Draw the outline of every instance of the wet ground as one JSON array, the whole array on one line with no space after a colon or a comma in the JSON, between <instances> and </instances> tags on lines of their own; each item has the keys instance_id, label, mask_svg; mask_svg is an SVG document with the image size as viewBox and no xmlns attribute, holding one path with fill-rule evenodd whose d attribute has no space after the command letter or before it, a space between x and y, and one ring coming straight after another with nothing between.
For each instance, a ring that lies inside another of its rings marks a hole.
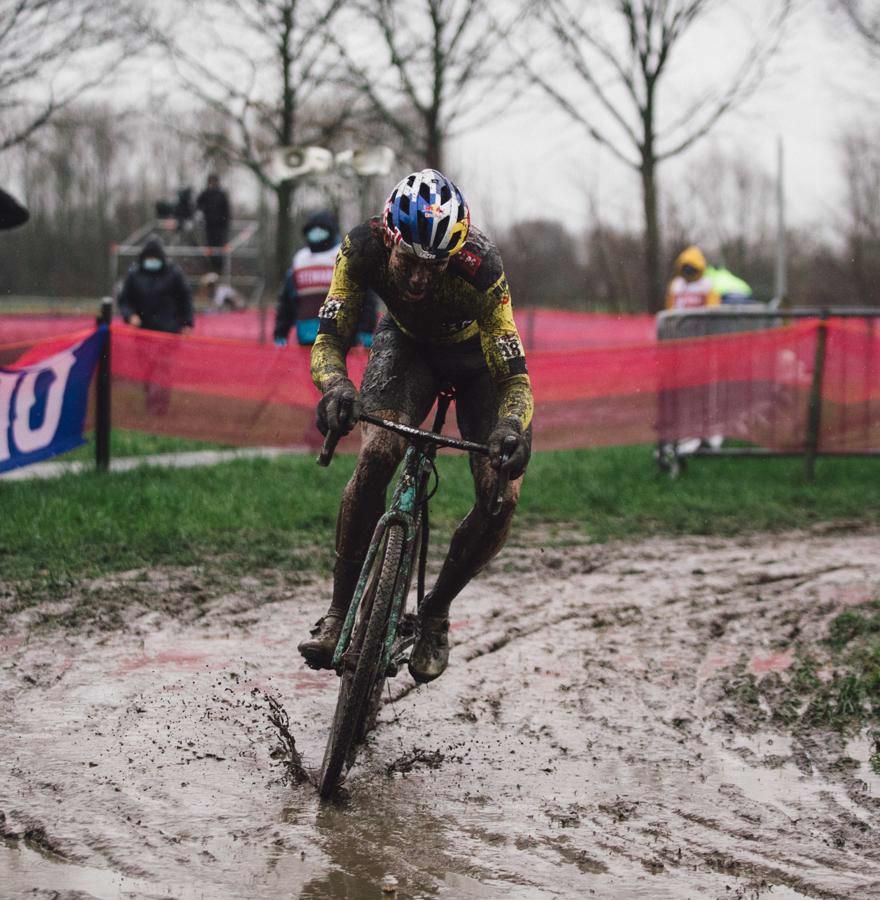
<instances>
[{"instance_id":1,"label":"wet ground","mask_svg":"<svg viewBox=\"0 0 880 900\"><path fill-rule=\"evenodd\" d=\"M846 606L880 596L880 534L843 531L725 540L697 539L509 550L457 603L452 666L439 682L417 689L400 675L340 803L319 805L313 786L291 779L266 694L282 704L305 765L317 766L335 698L336 678L302 668L293 647L325 602L327 583L317 580L266 591L247 577L223 595L204 600L198 570L129 573L82 589L82 596L32 608L8 618L0 646L0 897L379 898L384 876L397 878L397 898L715 898L880 898L880 779L870 771L868 736L785 736L739 705L729 685L744 673L784 679L793 641L818 637L829 618ZM126 594L137 600L106 619L75 614L84 598Z\"/></svg>"}]
</instances>

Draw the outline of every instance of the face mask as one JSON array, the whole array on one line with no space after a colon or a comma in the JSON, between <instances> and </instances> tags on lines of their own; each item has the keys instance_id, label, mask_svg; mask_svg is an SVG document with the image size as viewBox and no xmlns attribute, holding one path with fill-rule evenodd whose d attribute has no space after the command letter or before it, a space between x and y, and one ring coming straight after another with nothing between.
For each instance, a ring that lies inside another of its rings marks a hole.
<instances>
[{"instance_id":1,"label":"face mask","mask_svg":"<svg viewBox=\"0 0 880 900\"><path fill-rule=\"evenodd\" d=\"M158 258L148 257L143 260L142 266L144 270L152 272L160 270L163 266L163 261Z\"/></svg>"},{"instance_id":2,"label":"face mask","mask_svg":"<svg viewBox=\"0 0 880 900\"><path fill-rule=\"evenodd\" d=\"M306 239L311 244L316 244L321 243L327 240L331 237L330 231L323 227L319 226L314 226L306 231Z\"/></svg>"}]
</instances>

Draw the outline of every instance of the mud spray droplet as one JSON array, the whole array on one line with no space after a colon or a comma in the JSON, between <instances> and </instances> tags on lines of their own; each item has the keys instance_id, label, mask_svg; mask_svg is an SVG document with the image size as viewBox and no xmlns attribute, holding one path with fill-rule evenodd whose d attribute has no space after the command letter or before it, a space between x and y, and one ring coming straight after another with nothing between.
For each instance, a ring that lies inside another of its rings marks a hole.
<instances>
[{"instance_id":1,"label":"mud spray droplet","mask_svg":"<svg viewBox=\"0 0 880 900\"><path fill-rule=\"evenodd\" d=\"M291 732L288 714L275 698L263 692L262 696L269 708L269 720L277 732L280 743L279 748L272 754L274 758L281 760L285 768L287 777L295 784L300 784L310 781L310 776L303 763L301 755L297 749L295 739Z\"/></svg>"}]
</instances>

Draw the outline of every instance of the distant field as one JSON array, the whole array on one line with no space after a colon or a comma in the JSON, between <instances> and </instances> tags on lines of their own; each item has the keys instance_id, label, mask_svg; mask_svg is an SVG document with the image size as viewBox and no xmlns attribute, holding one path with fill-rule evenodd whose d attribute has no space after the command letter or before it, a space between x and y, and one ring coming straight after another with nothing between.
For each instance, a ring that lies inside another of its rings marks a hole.
<instances>
[{"instance_id":1,"label":"distant field","mask_svg":"<svg viewBox=\"0 0 880 900\"><path fill-rule=\"evenodd\" d=\"M48 481L0 483L0 581L20 583L51 592L74 580L107 572L154 565L208 563L256 570L284 566L326 569L332 552L336 512L340 492L353 467L353 457L339 456L328 470L320 470L309 456L267 460L242 460L206 468L182 470L152 469L102 476L91 472ZM657 473L648 446L535 454L524 488L516 530L518 539L539 528L543 540L552 541L555 526L598 540L665 534L730 535L806 527L819 522L877 523L880 518L880 460L819 460L816 483L805 484L799 460L705 460L693 462L687 475L675 483ZM469 507L472 489L465 459L445 457L440 461L441 487L432 509L438 540L447 540L453 526ZM204 448L205 443L115 433L114 456ZM89 458L92 448L82 448L75 456Z\"/></svg>"},{"instance_id":2,"label":"distant field","mask_svg":"<svg viewBox=\"0 0 880 900\"><path fill-rule=\"evenodd\" d=\"M7 296L0 299L0 321L3 314L45 313L77 315L90 314L97 315L100 305L100 298L67 297L22 296Z\"/></svg>"}]
</instances>

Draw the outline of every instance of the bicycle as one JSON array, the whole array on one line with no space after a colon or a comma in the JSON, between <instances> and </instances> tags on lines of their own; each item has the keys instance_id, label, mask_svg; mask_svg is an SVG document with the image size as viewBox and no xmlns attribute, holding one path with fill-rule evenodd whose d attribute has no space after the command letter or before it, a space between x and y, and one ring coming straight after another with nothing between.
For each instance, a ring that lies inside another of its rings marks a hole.
<instances>
[{"instance_id":1,"label":"bicycle","mask_svg":"<svg viewBox=\"0 0 880 900\"><path fill-rule=\"evenodd\" d=\"M328 799L340 784L342 773L352 767L359 746L375 723L386 678L396 676L405 663L416 638L417 613L406 609L417 554L417 609L423 602L430 527L427 505L440 486L435 461L438 446L488 455L487 445L441 435L454 390L440 390L433 428L428 431L362 413L360 420L400 434L409 441L390 505L376 526L331 664L341 679L335 712L322 763L318 786L321 799ZM490 512L497 516L509 481L505 463L513 446L503 447L502 460ZM329 433L317 461L322 466L329 465L340 435ZM432 474L435 482L429 489Z\"/></svg>"}]
</instances>

